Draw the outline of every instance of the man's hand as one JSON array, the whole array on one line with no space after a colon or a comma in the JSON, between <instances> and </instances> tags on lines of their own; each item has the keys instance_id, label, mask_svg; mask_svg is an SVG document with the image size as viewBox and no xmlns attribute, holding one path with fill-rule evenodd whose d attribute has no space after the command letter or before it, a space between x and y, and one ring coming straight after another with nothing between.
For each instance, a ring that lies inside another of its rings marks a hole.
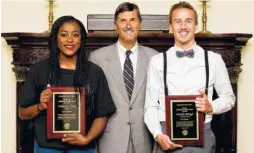
<instances>
[{"instance_id":1,"label":"man's hand","mask_svg":"<svg viewBox=\"0 0 254 153\"><path fill-rule=\"evenodd\" d=\"M64 142L74 145L80 145L78 146L87 145L89 142L90 144L90 141L87 137L82 135L82 134L75 133L73 134L65 134L63 135L62 142Z\"/></svg>"},{"instance_id":2,"label":"man's hand","mask_svg":"<svg viewBox=\"0 0 254 153\"><path fill-rule=\"evenodd\" d=\"M172 150L178 148L182 148L183 146L179 144L176 144L171 141L168 136L163 134L158 134L160 135L157 135L155 139L156 139L158 143L161 147L163 150Z\"/></svg>"},{"instance_id":3,"label":"man's hand","mask_svg":"<svg viewBox=\"0 0 254 153\"><path fill-rule=\"evenodd\" d=\"M197 97L195 102L196 104L197 111L203 112L206 113L211 113L213 110L212 106L207 97L207 95L206 95L204 90L200 90L201 97Z\"/></svg>"}]
</instances>

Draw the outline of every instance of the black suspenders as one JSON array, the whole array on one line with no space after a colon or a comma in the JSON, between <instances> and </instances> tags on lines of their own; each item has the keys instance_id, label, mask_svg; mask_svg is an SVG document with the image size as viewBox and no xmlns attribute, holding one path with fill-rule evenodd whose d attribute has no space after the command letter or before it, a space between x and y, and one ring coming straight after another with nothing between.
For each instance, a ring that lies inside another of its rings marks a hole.
<instances>
[{"instance_id":1,"label":"black suspenders","mask_svg":"<svg viewBox=\"0 0 254 153\"><path fill-rule=\"evenodd\" d=\"M209 66L208 55L208 51L204 50L205 63L206 75L206 82L205 89L205 93L208 97L208 91L209 75ZM166 52L167 51L163 52L164 66L164 76L163 74L164 78L164 85L165 99L167 95L168 97L168 88L166 82L167 66L167 57ZM205 119L205 115L204 113L204 117Z\"/></svg>"},{"instance_id":2,"label":"black suspenders","mask_svg":"<svg viewBox=\"0 0 254 153\"><path fill-rule=\"evenodd\" d=\"M164 66L164 72L163 70L164 74L163 77L164 75L164 89L165 97L168 96L168 88L166 82L167 67L167 57L166 52L167 51L163 52Z\"/></svg>"},{"instance_id":3,"label":"black suspenders","mask_svg":"<svg viewBox=\"0 0 254 153\"><path fill-rule=\"evenodd\" d=\"M206 76L206 82L205 93L208 97L208 90L209 76L209 66L208 55L208 51L204 50L205 62Z\"/></svg>"},{"instance_id":4,"label":"black suspenders","mask_svg":"<svg viewBox=\"0 0 254 153\"><path fill-rule=\"evenodd\" d=\"M209 66L208 55L208 51L204 50L205 63L206 75L206 80L205 91L206 95L208 95L208 91L209 75ZM165 97L168 96L168 88L166 82L167 66L167 57L166 52L163 52L164 66L164 76L163 74L164 78L164 87Z\"/></svg>"}]
</instances>

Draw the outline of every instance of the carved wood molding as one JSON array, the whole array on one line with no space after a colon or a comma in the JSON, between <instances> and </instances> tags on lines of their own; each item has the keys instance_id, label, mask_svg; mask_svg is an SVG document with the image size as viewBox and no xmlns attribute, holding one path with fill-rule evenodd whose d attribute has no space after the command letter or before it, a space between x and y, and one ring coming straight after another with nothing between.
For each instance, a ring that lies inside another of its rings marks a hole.
<instances>
[{"instance_id":1,"label":"carved wood molding","mask_svg":"<svg viewBox=\"0 0 254 153\"><path fill-rule=\"evenodd\" d=\"M43 59L47 58L49 56L48 45L48 34L44 33L2 33L2 37L4 37L8 43L14 50L13 55L13 63L14 67L13 70L16 74L17 80L19 82L25 81L25 75L29 69L30 65L32 65ZM210 35L198 34L197 33L196 38L197 43L205 49L214 51L222 55L222 57L226 64L229 72L230 78L232 84L236 84L241 71L241 54L240 52L241 48L245 46L249 38L253 36L250 34L214 34ZM166 50L174 44L173 35L168 33L148 32L141 32L138 39L141 44L151 47L161 52ZM114 32L97 32L93 33L88 33L87 46L87 54L96 49L105 46L109 45L117 41L117 34Z\"/></svg>"}]
</instances>

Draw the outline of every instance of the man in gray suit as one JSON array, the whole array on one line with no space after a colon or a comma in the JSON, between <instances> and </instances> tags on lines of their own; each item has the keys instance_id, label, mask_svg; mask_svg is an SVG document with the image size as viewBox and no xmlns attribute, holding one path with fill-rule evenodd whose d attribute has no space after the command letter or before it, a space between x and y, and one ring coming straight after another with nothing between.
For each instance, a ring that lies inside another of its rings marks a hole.
<instances>
[{"instance_id":1,"label":"man in gray suit","mask_svg":"<svg viewBox=\"0 0 254 153\"><path fill-rule=\"evenodd\" d=\"M144 107L146 84L146 76L147 68L150 58L158 52L154 50L138 44L137 37L142 25L142 20L138 6L132 3L126 2L118 6L115 12L114 21L115 29L118 34L119 38L115 44L98 49L90 54L90 60L102 68L108 81L110 91L114 102L117 108L116 112L109 118L106 129L99 140L98 147L99 153L152 153L152 140L144 121Z\"/></svg>"}]
</instances>

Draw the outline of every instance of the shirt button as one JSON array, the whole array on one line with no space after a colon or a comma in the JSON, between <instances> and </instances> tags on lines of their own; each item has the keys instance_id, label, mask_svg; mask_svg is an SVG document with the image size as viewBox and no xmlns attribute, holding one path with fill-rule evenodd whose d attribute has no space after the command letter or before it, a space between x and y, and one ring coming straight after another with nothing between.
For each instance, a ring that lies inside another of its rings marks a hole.
<instances>
[{"instance_id":1,"label":"shirt button","mask_svg":"<svg viewBox=\"0 0 254 153\"><path fill-rule=\"evenodd\" d=\"M128 125L131 125L131 122L127 122Z\"/></svg>"},{"instance_id":2,"label":"shirt button","mask_svg":"<svg viewBox=\"0 0 254 153\"><path fill-rule=\"evenodd\" d=\"M130 107L129 106L129 110L132 110L134 108Z\"/></svg>"}]
</instances>

